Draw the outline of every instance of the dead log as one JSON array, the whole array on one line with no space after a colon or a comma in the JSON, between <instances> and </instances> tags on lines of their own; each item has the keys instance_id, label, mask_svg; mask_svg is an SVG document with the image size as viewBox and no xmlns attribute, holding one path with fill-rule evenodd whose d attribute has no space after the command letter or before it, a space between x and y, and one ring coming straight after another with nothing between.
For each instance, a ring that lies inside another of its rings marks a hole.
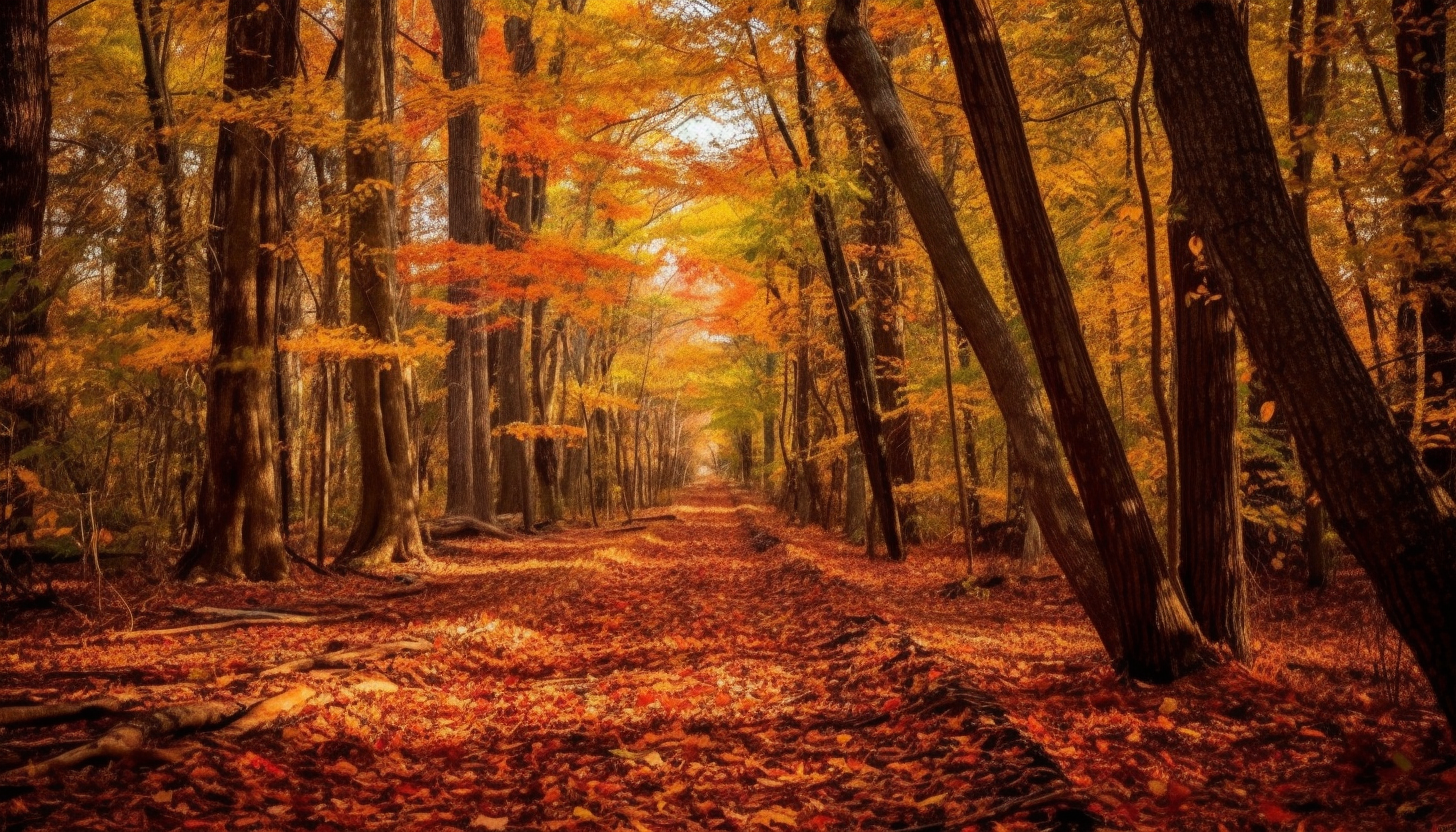
<instances>
[{"instance_id":1,"label":"dead log","mask_svg":"<svg viewBox=\"0 0 1456 832\"><path fill-rule=\"evenodd\" d=\"M432 539L439 540L478 536L482 536L501 541L516 541L520 537L500 527L468 516L453 515L426 522L425 529Z\"/></svg>"},{"instance_id":2,"label":"dead log","mask_svg":"<svg viewBox=\"0 0 1456 832\"><path fill-rule=\"evenodd\" d=\"M339 615L325 616L297 616L236 618L202 624L172 628L121 632L111 634L107 638L114 641L129 641L152 637L174 636L252 626L294 626L336 623L360 618L370 614L366 609Z\"/></svg>"},{"instance_id":3,"label":"dead log","mask_svg":"<svg viewBox=\"0 0 1456 832\"><path fill-rule=\"evenodd\" d=\"M235 702L198 702L161 708L138 719L115 726L96 740L43 761L13 769L0 776L0 780L40 777L100 759L122 759L143 751L156 740L226 724L244 711L245 706Z\"/></svg>"},{"instance_id":4,"label":"dead log","mask_svg":"<svg viewBox=\"0 0 1456 832\"><path fill-rule=\"evenodd\" d=\"M379 660L392 657L401 653L416 652L430 652L433 648L432 643L421 640L408 640L387 643L373 646L343 649L320 655L297 659L264 670L258 675L265 677L319 669L351 668L360 663Z\"/></svg>"},{"instance_id":5,"label":"dead log","mask_svg":"<svg viewBox=\"0 0 1456 832\"><path fill-rule=\"evenodd\" d=\"M125 709L125 705L118 699L111 697L101 697L77 702L35 704L0 708L0 727L12 728L54 724L118 713Z\"/></svg>"}]
</instances>

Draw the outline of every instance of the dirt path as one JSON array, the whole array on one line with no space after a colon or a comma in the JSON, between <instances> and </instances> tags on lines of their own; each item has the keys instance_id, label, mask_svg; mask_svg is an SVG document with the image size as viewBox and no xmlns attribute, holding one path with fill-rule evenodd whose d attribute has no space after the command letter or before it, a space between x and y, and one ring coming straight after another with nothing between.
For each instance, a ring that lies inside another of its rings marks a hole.
<instances>
[{"instance_id":1,"label":"dirt path","mask_svg":"<svg viewBox=\"0 0 1456 832\"><path fill-rule=\"evenodd\" d=\"M737 505L724 487L703 487L684 494L673 519L631 532L577 530L517 543L445 544L418 594L368 600L370 618L304 627L265 626L114 644L4 645L12 669L0 693L12 698L22 689L68 700L100 695L139 696L143 707L204 699L255 700L304 683L316 693L308 704L257 735L231 739L205 732L177 740L164 759L135 759L4 786L0 810L8 828L601 829L962 829L1015 820L1039 828L1084 828L1096 820L1040 747L1009 723L996 703L969 684L961 666L881 620L869 595L825 574L793 546L775 545L761 508ZM252 606L337 613L339 596L383 595L387 587L354 578L274 588L239 585L183 588L139 613L139 628L176 625L166 605ZM334 648L422 638L434 649L338 670L258 676L256 670ZM14 732L3 739L31 759L91 738L108 725L100 722Z\"/></svg>"}]
</instances>

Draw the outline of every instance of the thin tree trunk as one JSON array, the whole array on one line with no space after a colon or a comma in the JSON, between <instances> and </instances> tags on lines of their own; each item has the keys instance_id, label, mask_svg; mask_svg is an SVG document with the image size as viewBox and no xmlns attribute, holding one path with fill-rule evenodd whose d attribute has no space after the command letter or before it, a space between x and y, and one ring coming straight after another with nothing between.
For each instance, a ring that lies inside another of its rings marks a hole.
<instances>
[{"instance_id":1,"label":"thin tree trunk","mask_svg":"<svg viewBox=\"0 0 1456 832\"><path fill-rule=\"evenodd\" d=\"M952 463L956 476L959 516L962 528L967 574L974 574L974 537L959 435L959 422L954 393L949 332L946 305L938 283L935 290L939 320L948 418L951 437Z\"/></svg>"},{"instance_id":2,"label":"thin tree trunk","mask_svg":"<svg viewBox=\"0 0 1456 832\"><path fill-rule=\"evenodd\" d=\"M879 522L879 532L889 560L902 560L904 556L900 524L887 457L879 408L872 381L871 348L856 318L857 295L844 253L839 224L834 207L827 194L816 186L811 186L811 212L823 255L842 337L852 413ZM794 35L795 76L800 125L805 141L808 171L822 176L824 166L814 114L809 76L806 37L802 26L796 24ZM799 0L788 0L791 12L799 13Z\"/></svg>"},{"instance_id":3,"label":"thin tree trunk","mask_svg":"<svg viewBox=\"0 0 1456 832\"><path fill-rule=\"evenodd\" d=\"M152 125L152 140L155 159L158 165L163 202L163 265L160 289L163 296L175 300L184 319L190 312L190 303L185 280L185 234L182 203L183 173L180 156L173 144L172 135L177 125L167 75L167 55L163 53L162 17L165 13L158 0L133 0L144 74L143 78Z\"/></svg>"},{"instance_id":4,"label":"thin tree trunk","mask_svg":"<svg viewBox=\"0 0 1456 832\"><path fill-rule=\"evenodd\" d=\"M224 121L220 127L213 188L209 299L214 341L209 369L207 425L208 467L199 534L178 569L184 575L197 565L214 574L276 581L288 575L289 561L284 542L281 509L276 347L287 218L285 208L286 138L245 122ZM261 12L251 0L231 0L228 10L223 100L259 99L280 88L296 71L299 9L296 0L284 0Z\"/></svg>"},{"instance_id":5,"label":"thin tree trunk","mask_svg":"<svg viewBox=\"0 0 1456 832\"><path fill-rule=\"evenodd\" d=\"M396 212L389 194L374 183L393 181L392 149L377 137L377 131L391 122L394 22L384 7L389 0L347 0L345 11L344 62L344 114L347 121L346 191L351 195L348 234L351 320L373 341L385 347L399 344L395 252L397 244ZM350 361L361 469L361 505L340 559L364 568L389 561L426 558L417 513L417 480L406 386L406 369L398 357L390 359L363 358Z\"/></svg>"},{"instance_id":6,"label":"thin tree trunk","mask_svg":"<svg viewBox=\"0 0 1456 832\"><path fill-rule=\"evenodd\" d=\"M1270 376L1298 444L1301 460L1339 532L1369 574L1383 606L1423 667L1448 718L1456 718L1456 504L1437 484L1381 400L1342 323L1341 317L1288 200L1250 63L1237 0L1141 0L1154 60L1156 96L1172 149L1174 165L1184 175L1191 217L1222 275L1252 359Z\"/></svg>"},{"instance_id":7,"label":"thin tree trunk","mask_svg":"<svg viewBox=\"0 0 1456 832\"><path fill-rule=\"evenodd\" d=\"M852 0L840 0L831 16L826 34L830 54L859 99L872 132L886 150L886 159L930 257L950 310L974 350L1005 419L1008 437L1033 475L1032 505L1074 592L1085 609L1110 656L1120 660L1119 621L1106 573L1081 505L1068 482L1055 437L1043 413L1029 371L1006 322L971 257L951 206L895 93L890 75L858 17L858 4Z\"/></svg>"},{"instance_id":8,"label":"thin tree trunk","mask_svg":"<svg viewBox=\"0 0 1456 832\"><path fill-rule=\"evenodd\" d=\"M1177 437L1168 400L1163 361L1163 310L1158 279L1156 229L1152 200L1145 170L1144 153L1144 121L1142 117L1142 95L1147 65L1147 46L1144 41L1139 47L1136 78L1131 95L1130 115L1133 168L1142 211L1145 255L1145 276L1149 300L1150 324L1150 382L1164 447L1166 494L1166 535L1164 545L1166 558L1176 572L1179 561L1179 499L1180 473Z\"/></svg>"}]
</instances>

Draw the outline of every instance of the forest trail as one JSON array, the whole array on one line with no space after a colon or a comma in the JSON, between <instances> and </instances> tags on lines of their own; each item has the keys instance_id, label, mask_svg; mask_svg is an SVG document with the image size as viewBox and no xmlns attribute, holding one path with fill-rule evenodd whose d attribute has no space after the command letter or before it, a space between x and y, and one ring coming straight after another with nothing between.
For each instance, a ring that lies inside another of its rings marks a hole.
<instances>
[{"instance_id":1,"label":"forest trail","mask_svg":"<svg viewBox=\"0 0 1456 832\"><path fill-rule=\"evenodd\" d=\"M518 542L446 542L418 585L389 593L351 577L350 588L371 595L368 617L313 626L262 626L58 649L5 685L69 700L130 691L140 708L204 699L254 700L307 684L313 699L265 729L238 739L204 731L175 741L162 759L129 761L63 773L34 790L10 783L0 808L9 828L324 828L744 829L797 826L810 829L969 829L1017 817L1040 828L1086 828L1096 819L1040 746L1008 722L999 705L972 685L959 665L886 622L864 591L824 575L806 550L776 537L791 534L769 508L740 502L727 487L711 484L686 491L668 519L635 531L580 529ZM338 588L316 581L306 586L194 585L160 606L241 605L329 613L345 609ZM299 657L400 640L424 640L432 649L332 670L258 676L259 671ZM25 739L75 744L99 734L101 725L81 723L64 733L36 728ZM167 627L192 621L140 612L137 626Z\"/></svg>"}]
</instances>

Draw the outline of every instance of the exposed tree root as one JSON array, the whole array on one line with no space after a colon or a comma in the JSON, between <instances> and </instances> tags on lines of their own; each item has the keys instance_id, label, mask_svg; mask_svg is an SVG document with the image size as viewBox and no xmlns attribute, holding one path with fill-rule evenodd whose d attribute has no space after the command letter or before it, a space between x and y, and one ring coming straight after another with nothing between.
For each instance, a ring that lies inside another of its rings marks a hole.
<instances>
[{"instance_id":1,"label":"exposed tree root","mask_svg":"<svg viewBox=\"0 0 1456 832\"><path fill-rule=\"evenodd\" d=\"M320 655L293 660L262 671L259 675L265 677L319 669L351 668L362 662L387 658L406 652L430 652L433 648L431 643L423 640L406 640L365 647L344 649Z\"/></svg>"},{"instance_id":2,"label":"exposed tree root","mask_svg":"<svg viewBox=\"0 0 1456 832\"><path fill-rule=\"evenodd\" d=\"M0 708L0 727L12 728L53 724L90 718L122 712L126 706L119 700L112 697L101 697L78 702L25 705Z\"/></svg>"},{"instance_id":3,"label":"exposed tree root","mask_svg":"<svg viewBox=\"0 0 1456 832\"><path fill-rule=\"evenodd\" d=\"M96 740L48 759L6 772L0 779L23 777L33 778L72 768L96 759L121 759L140 752L157 740L225 724L240 714L245 706L235 702L200 702L164 707L136 720L117 725Z\"/></svg>"},{"instance_id":4,"label":"exposed tree root","mask_svg":"<svg viewBox=\"0 0 1456 832\"><path fill-rule=\"evenodd\" d=\"M330 616L306 616L275 614L271 617L242 617L207 623L174 628L119 632L111 634L108 638L114 641L131 641L151 637L173 636L229 629L240 627L265 625L282 626L294 626L328 624L351 620L367 616L369 611L357 611L343 614Z\"/></svg>"},{"instance_id":5,"label":"exposed tree root","mask_svg":"<svg viewBox=\"0 0 1456 832\"><path fill-rule=\"evenodd\" d=\"M316 695L316 691L305 685L301 685L255 703L243 715L220 730L219 735L233 738L240 737L266 727L280 718L303 706Z\"/></svg>"},{"instance_id":6,"label":"exposed tree root","mask_svg":"<svg viewBox=\"0 0 1456 832\"><path fill-rule=\"evenodd\" d=\"M426 533L434 540L442 540L476 536L481 536L503 541L519 540L520 536L495 525L471 517L460 515L452 515L429 521L424 524Z\"/></svg>"}]
</instances>

